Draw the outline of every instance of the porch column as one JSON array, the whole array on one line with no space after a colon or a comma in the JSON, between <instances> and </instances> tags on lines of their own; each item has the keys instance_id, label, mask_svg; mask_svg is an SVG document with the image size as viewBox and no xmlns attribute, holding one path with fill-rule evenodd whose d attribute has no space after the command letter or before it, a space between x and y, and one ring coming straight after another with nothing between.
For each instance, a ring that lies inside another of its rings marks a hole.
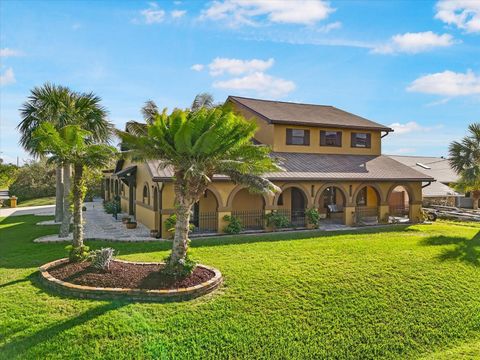
<instances>
[{"instance_id":1,"label":"porch column","mask_svg":"<svg viewBox=\"0 0 480 360\"><path fill-rule=\"evenodd\" d=\"M422 206L422 202L415 201L410 204L409 205L409 218L412 223L418 223L423 221Z\"/></svg>"},{"instance_id":2,"label":"porch column","mask_svg":"<svg viewBox=\"0 0 480 360\"><path fill-rule=\"evenodd\" d=\"M226 208L219 208L217 211L218 220L217 224L218 223L217 233L224 233L224 230L223 230L228 224L228 222L224 220L224 216L226 215L231 216L231 210L230 210Z\"/></svg>"},{"instance_id":3,"label":"porch column","mask_svg":"<svg viewBox=\"0 0 480 360\"><path fill-rule=\"evenodd\" d=\"M355 223L355 206L354 206L351 204L350 204L344 207L344 224L348 226L353 226Z\"/></svg>"},{"instance_id":4,"label":"porch column","mask_svg":"<svg viewBox=\"0 0 480 360\"><path fill-rule=\"evenodd\" d=\"M379 218L378 216L379 223L388 223L389 210L389 206L388 203L381 203L379 207Z\"/></svg>"}]
</instances>

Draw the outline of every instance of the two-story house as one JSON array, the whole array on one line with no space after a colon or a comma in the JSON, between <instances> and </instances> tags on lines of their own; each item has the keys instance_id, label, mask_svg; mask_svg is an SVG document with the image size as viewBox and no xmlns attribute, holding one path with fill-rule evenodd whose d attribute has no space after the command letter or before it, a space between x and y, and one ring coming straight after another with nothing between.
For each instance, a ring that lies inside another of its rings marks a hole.
<instances>
[{"instance_id":1,"label":"two-story house","mask_svg":"<svg viewBox=\"0 0 480 360\"><path fill-rule=\"evenodd\" d=\"M224 215L237 216L246 230L260 230L265 228L265 215L274 210L286 216L294 227L306 227L305 210L317 208L321 214L321 222L350 225L386 222L393 218L404 217L415 223L422 219L422 182L432 182L432 178L381 154L381 140L393 129L331 106L316 105L262 100L233 96L229 96L226 101L249 121L255 121L259 127L253 141L271 146L273 156L277 158L284 171L266 174L266 176L283 190L274 196L251 194L247 189L235 184L223 175L214 176L213 181L194 209L191 220L198 232L220 233L225 226ZM174 211L174 195L171 169L159 168L159 161L151 161L144 163L132 163L128 161L118 161L115 169L105 172L105 197L108 201L116 195L120 196L122 209L151 229L159 230L163 237L167 235L164 222Z\"/></svg>"}]
</instances>

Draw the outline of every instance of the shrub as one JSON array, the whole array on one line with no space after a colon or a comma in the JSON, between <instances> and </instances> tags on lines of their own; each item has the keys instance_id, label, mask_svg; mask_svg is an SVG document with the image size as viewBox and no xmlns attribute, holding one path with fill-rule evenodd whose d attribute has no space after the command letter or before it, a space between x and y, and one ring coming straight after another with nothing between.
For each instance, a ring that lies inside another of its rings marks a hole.
<instances>
[{"instance_id":1,"label":"shrub","mask_svg":"<svg viewBox=\"0 0 480 360\"><path fill-rule=\"evenodd\" d=\"M163 271L166 275L177 277L186 277L190 275L195 269L197 265L197 261L192 259L187 251L185 259L179 260L178 265L174 267L167 265ZM166 265L170 263L171 254L164 259Z\"/></svg>"},{"instance_id":2,"label":"shrub","mask_svg":"<svg viewBox=\"0 0 480 360\"><path fill-rule=\"evenodd\" d=\"M18 202L31 199L51 196L55 196L56 180L56 175L55 168L44 161L37 161L39 162L32 161L18 169L17 176L14 182L9 187L9 193L18 197Z\"/></svg>"},{"instance_id":3,"label":"shrub","mask_svg":"<svg viewBox=\"0 0 480 360\"><path fill-rule=\"evenodd\" d=\"M109 214L118 214L121 210L120 201L118 200L112 200L104 203L104 208L106 213Z\"/></svg>"},{"instance_id":4,"label":"shrub","mask_svg":"<svg viewBox=\"0 0 480 360\"><path fill-rule=\"evenodd\" d=\"M77 262L82 261L88 258L89 254L89 247L87 246L83 246L78 248L74 248L72 245L69 245L64 248L69 252L68 255L70 262Z\"/></svg>"},{"instance_id":5,"label":"shrub","mask_svg":"<svg viewBox=\"0 0 480 360\"><path fill-rule=\"evenodd\" d=\"M273 228L274 229L283 228L287 228L291 226L289 219L285 216L280 214L276 211L272 211L272 212L266 215L267 226L269 226Z\"/></svg>"},{"instance_id":6,"label":"shrub","mask_svg":"<svg viewBox=\"0 0 480 360\"><path fill-rule=\"evenodd\" d=\"M110 264L114 257L115 251L113 248L101 248L103 249L91 251L88 256L88 259L92 260L90 266L94 268L106 271L110 270L109 269Z\"/></svg>"},{"instance_id":7,"label":"shrub","mask_svg":"<svg viewBox=\"0 0 480 360\"><path fill-rule=\"evenodd\" d=\"M175 227L177 219L176 214L173 214L167 218L164 223L165 227L170 234L171 237L173 238L175 231ZM189 224L189 232L191 232L194 230L195 226L194 224Z\"/></svg>"},{"instance_id":8,"label":"shrub","mask_svg":"<svg viewBox=\"0 0 480 360\"><path fill-rule=\"evenodd\" d=\"M228 224L228 225L224 227L223 231L228 234L236 234L240 233L243 229L240 219L234 216L229 215L225 215L222 219L229 223Z\"/></svg>"},{"instance_id":9,"label":"shrub","mask_svg":"<svg viewBox=\"0 0 480 360\"><path fill-rule=\"evenodd\" d=\"M313 208L306 210L305 214L307 218L309 224L311 224L315 226L318 226L320 218L320 216L319 212L316 208Z\"/></svg>"}]
</instances>

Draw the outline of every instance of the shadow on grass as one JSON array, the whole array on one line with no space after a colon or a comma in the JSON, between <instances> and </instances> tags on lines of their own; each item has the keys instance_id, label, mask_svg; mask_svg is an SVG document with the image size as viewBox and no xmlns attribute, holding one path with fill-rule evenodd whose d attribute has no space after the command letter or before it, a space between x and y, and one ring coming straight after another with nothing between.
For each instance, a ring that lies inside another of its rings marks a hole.
<instances>
[{"instance_id":1,"label":"shadow on grass","mask_svg":"<svg viewBox=\"0 0 480 360\"><path fill-rule=\"evenodd\" d=\"M427 238L422 241L422 245L431 246L437 246L452 245L454 246L443 250L437 257L442 261L455 260L459 260L476 266L480 266L480 230L470 239L460 236L436 236Z\"/></svg>"},{"instance_id":2,"label":"shadow on grass","mask_svg":"<svg viewBox=\"0 0 480 360\"><path fill-rule=\"evenodd\" d=\"M22 358L22 355L30 349L38 344L49 340L57 336L63 332L85 323L110 311L118 309L129 304L126 302L109 302L109 303L95 307L86 311L78 316L53 325L27 336L12 341L0 347L0 354L6 358Z\"/></svg>"},{"instance_id":3,"label":"shadow on grass","mask_svg":"<svg viewBox=\"0 0 480 360\"><path fill-rule=\"evenodd\" d=\"M20 283L25 282L29 280L28 276L27 278L21 279L19 279L2 284L0 284L0 288L2 288L6 287Z\"/></svg>"}]
</instances>

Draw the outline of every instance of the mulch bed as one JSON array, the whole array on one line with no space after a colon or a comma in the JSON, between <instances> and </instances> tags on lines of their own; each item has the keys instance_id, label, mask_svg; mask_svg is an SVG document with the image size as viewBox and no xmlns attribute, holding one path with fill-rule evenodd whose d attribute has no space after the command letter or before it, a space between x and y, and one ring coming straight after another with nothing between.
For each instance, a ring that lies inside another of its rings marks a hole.
<instances>
[{"instance_id":1,"label":"mulch bed","mask_svg":"<svg viewBox=\"0 0 480 360\"><path fill-rule=\"evenodd\" d=\"M208 269L197 266L193 273L189 276L185 278L177 279L167 276L161 272L163 265L155 264L142 265L138 264L112 261L108 272L90 267L90 262L70 263L64 263L51 268L47 271L54 277L63 281L79 285L96 287L113 288L149 289L150 290L186 288L197 285L209 280L215 276L214 272Z\"/></svg>"}]
</instances>

